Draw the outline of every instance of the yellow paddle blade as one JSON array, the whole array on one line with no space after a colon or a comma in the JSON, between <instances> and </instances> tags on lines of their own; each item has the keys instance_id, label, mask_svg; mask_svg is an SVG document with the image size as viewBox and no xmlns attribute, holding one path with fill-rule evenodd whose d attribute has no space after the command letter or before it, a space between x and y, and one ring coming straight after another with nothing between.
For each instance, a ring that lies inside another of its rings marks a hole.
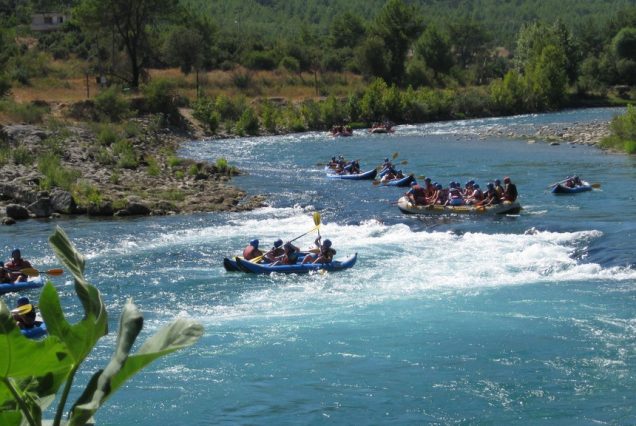
<instances>
[{"instance_id":1,"label":"yellow paddle blade","mask_svg":"<svg viewBox=\"0 0 636 426\"><path fill-rule=\"evenodd\" d=\"M319 212L314 212L313 215L313 220L316 226L319 226L321 222L321 217Z\"/></svg>"},{"instance_id":2,"label":"yellow paddle blade","mask_svg":"<svg viewBox=\"0 0 636 426\"><path fill-rule=\"evenodd\" d=\"M399 153L398 152L394 152L392 156L393 161L394 160L398 157Z\"/></svg>"},{"instance_id":3,"label":"yellow paddle blade","mask_svg":"<svg viewBox=\"0 0 636 426\"><path fill-rule=\"evenodd\" d=\"M45 274L53 276L59 276L63 274L64 273L63 269L59 268L53 268L55 269L50 269L46 271L45 270Z\"/></svg>"},{"instance_id":4,"label":"yellow paddle blade","mask_svg":"<svg viewBox=\"0 0 636 426\"><path fill-rule=\"evenodd\" d=\"M592 188L601 188L601 184L599 183L593 183L591 184Z\"/></svg>"},{"instance_id":5,"label":"yellow paddle blade","mask_svg":"<svg viewBox=\"0 0 636 426\"><path fill-rule=\"evenodd\" d=\"M33 268L25 268L20 270L21 273L26 275L29 276L39 276L39 271Z\"/></svg>"}]
</instances>

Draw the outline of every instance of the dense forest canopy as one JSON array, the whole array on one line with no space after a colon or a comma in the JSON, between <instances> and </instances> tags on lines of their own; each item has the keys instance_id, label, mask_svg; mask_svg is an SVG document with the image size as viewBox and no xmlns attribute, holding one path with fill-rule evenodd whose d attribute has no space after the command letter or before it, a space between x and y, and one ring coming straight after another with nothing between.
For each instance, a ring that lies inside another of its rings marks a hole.
<instances>
[{"instance_id":1,"label":"dense forest canopy","mask_svg":"<svg viewBox=\"0 0 636 426\"><path fill-rule=\"evenodd\" d=\"M625 7L636 5L636 0L432 0L415 0L405 2L418 8L427 23L433 23L439 26L455 21L468 18L481 23L492 34L494 42L509 49L514 47L517 33L523 24L535 21L552 22L558 19L571 28L577 28L588 20L600 24L606 23ZM197 0L184 0L184 4L213 17L222 30L247 32L254 36L272 39L279 37L297 37L303 28L313 32L326 34L334 20L345 13L351 13L367 21L374 19L386 2L385 0L229 0L219 1Z\"/></svg>"},{"instance_id":2,"label":"dense forest canopy","mask_svg":"<svg viewBox=\"0 0 636 426\"><path fill-rule=\"evenodd\" d=\"M334 95L332 81L353 74L367 85L367 94L351 93L352 102L370 110L366 117L379 116L373 109L381 102L394 105L380 116L405 106L399 91L435 90L453 92L478 89L484 93L472 96L456 109L468 110L465 105L479 103L487 92L487 102L471 109L503 113L552 109L565 105L571 95L601 97L618 86L636 85L636 0L223 0L0 0L0 96L9 92L12 85L28 86L33 80L51 75L51 60L80 60L83 72L136 91L149 81L151 69L179 68L185 76L196 73L196 94L200 94L198 73L219 70L230 72L233 86L246 93L256 72L266 71L313 86L315 97ZM33 12L63 12L71 18L54 31L32 31L30 25ZM413 101L411 116L428 116L432 111Z\"/></svg>"}]
</instances>

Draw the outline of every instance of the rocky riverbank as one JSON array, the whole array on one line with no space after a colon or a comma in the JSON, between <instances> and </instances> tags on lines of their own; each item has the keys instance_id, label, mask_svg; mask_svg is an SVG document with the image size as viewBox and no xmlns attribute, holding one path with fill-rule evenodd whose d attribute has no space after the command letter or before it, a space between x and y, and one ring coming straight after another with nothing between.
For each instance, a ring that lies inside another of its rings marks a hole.
<instances>
[{"instance_id":1,"label":"rocky riverbank","mask_svg":"<svg viewBox=\"0 0 636 426\"><path fill-rule=\"evenodd\" d=\"M610 136L609 121L594 120L596 121L577 123L529 124L491 128L482 135L482 137L490 136L505 137L524 139L531 143L544 141L553 144L565 143L589 145L598 145L604 137Z\"/></svg>"},{"instance_id":2,"label":"rocky riverbank","mask_svg":"<svg viewBox=\"0 0 636 426\"><path fill-rule=\"evenodd\" d=\"M247 197L245 192L230 185L231 175L239 172L232 168L178 158L175 154L180 144L193 138L193 134L185 130L158 128L154 117L134 118L126 125L134 127L135 131L116 142L103 141L98 133L100 128L94 124L78 124L59 126L40 126L16 124L0 126L0 143L3 155L0 170L0 213L3 223L11 224L18 220L32 218L49 218L61 215L118 216L147 215L161 215L196 212L249 210L263 205L263 198L258 196ZM74 182L63 189L64 177L69 177Z\"/></svg>"}]
</instances>

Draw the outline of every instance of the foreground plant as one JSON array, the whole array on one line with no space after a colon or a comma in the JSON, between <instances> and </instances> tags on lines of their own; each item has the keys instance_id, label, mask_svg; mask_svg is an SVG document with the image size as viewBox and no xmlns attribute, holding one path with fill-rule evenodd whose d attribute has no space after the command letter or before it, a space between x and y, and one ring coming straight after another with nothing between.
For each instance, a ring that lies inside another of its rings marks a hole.
<instances>
[{"instance_id":1,"label":"foreground plant","mask_svg":"<svg viewBox=\"0 0 636 426\"><path fill-rule=\"evenodd\" d=\"M40 341L34 341L24 338L16 325L7 306L0 301L0 425L42 425L42 413L55 399L57 393L63 385L53 425L82 425L87 423L106 400L129 378L157 358L193 344L201 337L203 330L201 325L189 319L177 319L144 342L135 354L130 355L131 348L143 326L143 317L131 300L127 302L121 315L116 345L112 358L105 368L95 373L78 399L69 410L67 419L63 420L66 405L76 372L101 337L108 333L107 313L99 290L87 282L84 276L85 261L83 256L75 250L64 231L58 227L49 241L58 258L74 277L75 289L85 312L82 320L72 325L65 319L57 292L50 281L44 287L38 304L50 336Z\"/></svg>"}]
</instances>

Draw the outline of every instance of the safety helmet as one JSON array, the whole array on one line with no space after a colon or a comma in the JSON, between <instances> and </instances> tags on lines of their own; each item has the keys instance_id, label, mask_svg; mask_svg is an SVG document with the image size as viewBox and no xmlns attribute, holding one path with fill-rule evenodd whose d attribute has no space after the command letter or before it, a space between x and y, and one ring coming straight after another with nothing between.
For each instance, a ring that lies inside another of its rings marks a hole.
<instances>
[{"instance_id":1,"label":"safety helmet","mask_svg":"<svg viewBox=\"0 0 636 426\"><path fill-rule=\"evenodd\" d=\"M282 239L277 239L274 243L274 247L278 248L279 247L283 244L283 243Z\"/></svg>"},{"instance_id":2,"label":"safety helmet","mask_svg":"<svg viewBox=\"0 0 636 426\"><path fill-rule=\"evenodd\" d=\"M329 239L325 239L323 243L324 246L328 248L331 247L332 243Z\"/></svg>"},{"instance_id":3,"label":"safety helmet","mask_svg":"<svg viewBox=\"0 0 636 426\"><path fill-rule=\"evenodd\" d=\"M249 244L254 247L258 249L259 241L258 239L254 239L252 240L251 240Z\"/></svg>"}]
</instances>

